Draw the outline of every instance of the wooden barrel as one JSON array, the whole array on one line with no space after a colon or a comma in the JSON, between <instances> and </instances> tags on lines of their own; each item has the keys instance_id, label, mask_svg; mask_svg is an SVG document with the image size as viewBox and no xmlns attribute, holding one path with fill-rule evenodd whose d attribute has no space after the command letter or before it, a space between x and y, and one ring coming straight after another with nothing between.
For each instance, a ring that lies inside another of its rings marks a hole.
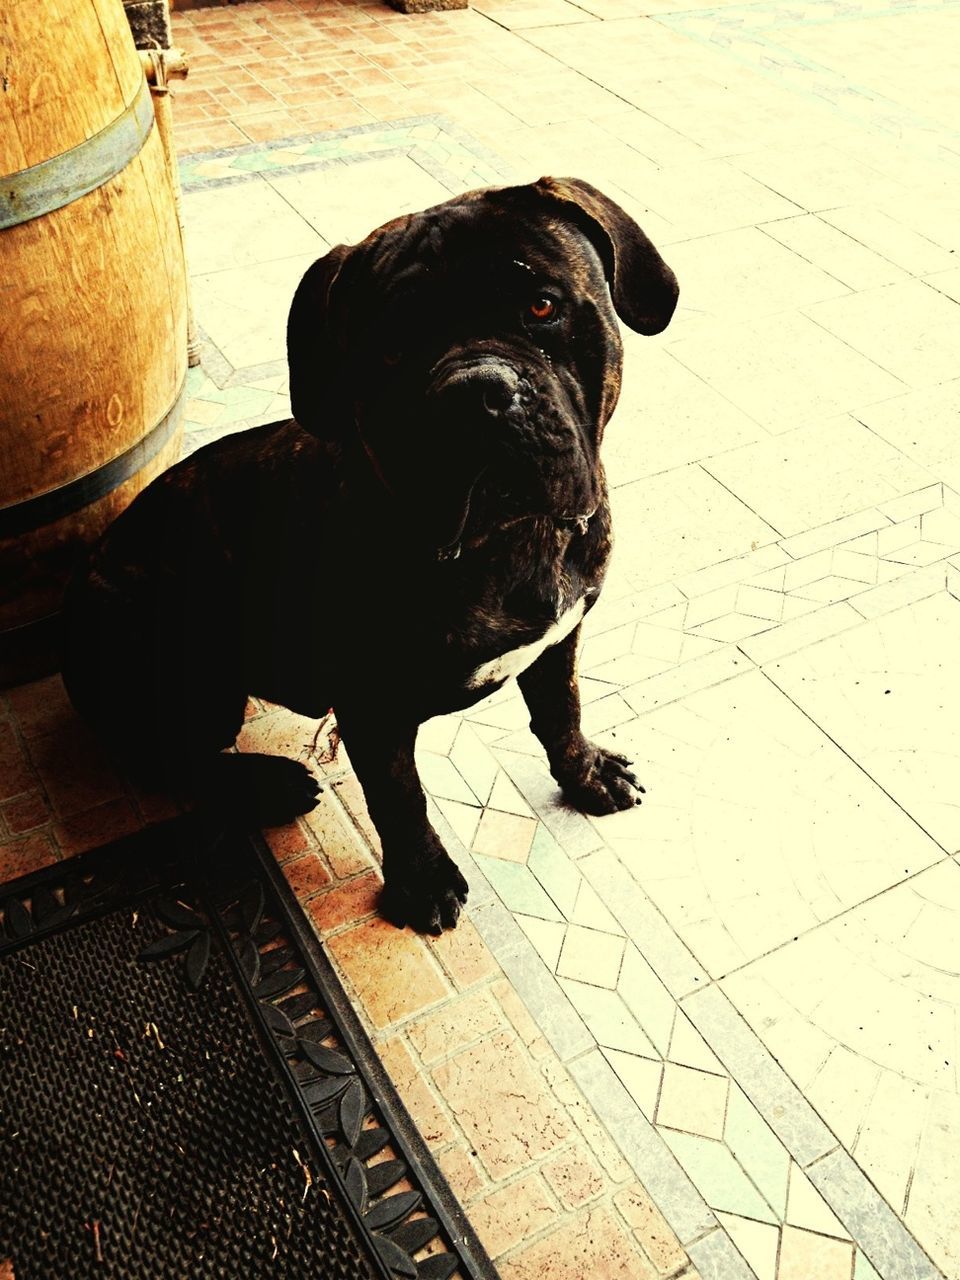
<instances>
[{"instance_id":1,"label":"wooden barrel","mask_svg":"<svg viewBox=\"0 0 960 1280\"><path fill-rule=\"evenodd\" d=\"M171 182L155 123L150 94L120 0L0 0L0 242L0 686L55 669L55 641L62 588L84 545L95 537L145 484L177 458L181 442L186 364L186 274Z\"/></svg>"}]
</instances>

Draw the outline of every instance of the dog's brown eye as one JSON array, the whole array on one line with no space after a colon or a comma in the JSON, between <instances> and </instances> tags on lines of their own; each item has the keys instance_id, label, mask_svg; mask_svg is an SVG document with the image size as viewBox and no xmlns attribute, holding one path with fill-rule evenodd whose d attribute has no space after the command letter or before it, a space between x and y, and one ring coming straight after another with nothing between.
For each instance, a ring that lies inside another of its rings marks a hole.
<instances>
[{"instance_id":1,"label":"dog's brown eye","mask_svg":"<svg viewBox=\"0 0 960 1280\"><path fill-rule=\"evenodd\" d=\"M544 295L535 299L528 307L528 317L541 322L550 320L556 315L557 303L550 297Z\"/></svg>"},{"instance_id":2,"label":"dog's brown eye","mask_svg":"<svg viewBox=\"0 0 960 1280\"><path fill-rule=\"evenodd\" d=\"M403 355L400 351L393 350L383 354L383 363L388 367L396 367L400 362Z\"/></svg>"}]
</instances>

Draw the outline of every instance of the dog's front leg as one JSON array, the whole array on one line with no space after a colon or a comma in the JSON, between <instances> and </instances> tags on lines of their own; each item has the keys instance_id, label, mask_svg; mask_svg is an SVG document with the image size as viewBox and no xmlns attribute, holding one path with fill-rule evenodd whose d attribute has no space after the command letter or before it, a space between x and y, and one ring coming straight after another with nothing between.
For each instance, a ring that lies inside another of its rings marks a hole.
<instances>
[{"instance_id":1,"label":"dog's front leg","mask_svg":"<svg viewBox=\"0 0 960 1280\"><path fill-rule=\"evenodd\" d=\"M629 768L631 761L590 742L581 732L581 709L576 667L576 656L579 632L579 627L561 642L545 651L536 662L518 676L518 682L531 715L531 728L545 749L553 776L561 786L565 798L583 813L602 815L629 808L638 803L643 789Z\"/></svg>"},{"instance_id":2,"label":"dog's front leg","mask_svg":"<svg viewBox=\"0 0 960 1280\"><path fill-rule=\"evenodd\" d=\"M427 819L426 800L415 763L414 750L418 726L337 706L337 725L362 787L372 820L382 843L384 888L379 902L382 915L400 928L407 924L419 932L438 934L455 926L469 887Z\"/></svg>"}]
</instances>

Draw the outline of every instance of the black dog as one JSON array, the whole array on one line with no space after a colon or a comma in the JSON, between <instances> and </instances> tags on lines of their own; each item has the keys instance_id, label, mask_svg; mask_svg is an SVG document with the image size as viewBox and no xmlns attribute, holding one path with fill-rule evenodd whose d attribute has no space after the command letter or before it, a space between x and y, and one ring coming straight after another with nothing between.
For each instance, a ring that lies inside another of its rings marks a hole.
<instances>
[{"instance_id":1,"label":"black dog","mask_svg":"<svg viewBox=\"0 0 960 1280\"><path fill-rule=\"evenodd\" d=\"M599 593L610 548L609 507L597 448L619 393L622 348L615 313L634 330L653 335L668 325L678 297L675 278L639 227L615 204L583 181L544 178L536 184L474 192L385 225L355 247L338 246L308 269L293 300L287 331L294 420L239 433L202 449L151 484L103 536L67 597L64 677L73 701L116 753L153 785L188 788L250 823L275 824L314 807L317 788L305 766L279 756L220 754L235 741L250 693L319 719L332 707L382 841L385 885L380 908L394 922L433 932L455 924L468 887L431 827L413 757L418 727L427 718L471 705L515 673L555 777L570 803L598 815L634 805L639 788L626 760L588 742L581 733L575 659L580 621Z\"/></svg>"}]
</instances>

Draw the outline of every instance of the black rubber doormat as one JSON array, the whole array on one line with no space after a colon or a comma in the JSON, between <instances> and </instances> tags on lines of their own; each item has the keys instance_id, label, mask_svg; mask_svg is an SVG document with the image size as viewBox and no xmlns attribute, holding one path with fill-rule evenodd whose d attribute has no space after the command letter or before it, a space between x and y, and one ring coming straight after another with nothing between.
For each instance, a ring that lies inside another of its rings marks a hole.
<instances>
[{"instance_id":1,"label":"black rubber doormat","mask_svg":"<svg viewBox=\"0 0 960 1280\"><path fill-rule=\"evenodd\" d=\"M496 1272L412 1124L270 852L259 838L211 833L189 815L0 886L0 1271L21 1280L191 1280L195 1278L321 1280L449 1280L496 1280Z\"/></svg>"}]
</instances>

